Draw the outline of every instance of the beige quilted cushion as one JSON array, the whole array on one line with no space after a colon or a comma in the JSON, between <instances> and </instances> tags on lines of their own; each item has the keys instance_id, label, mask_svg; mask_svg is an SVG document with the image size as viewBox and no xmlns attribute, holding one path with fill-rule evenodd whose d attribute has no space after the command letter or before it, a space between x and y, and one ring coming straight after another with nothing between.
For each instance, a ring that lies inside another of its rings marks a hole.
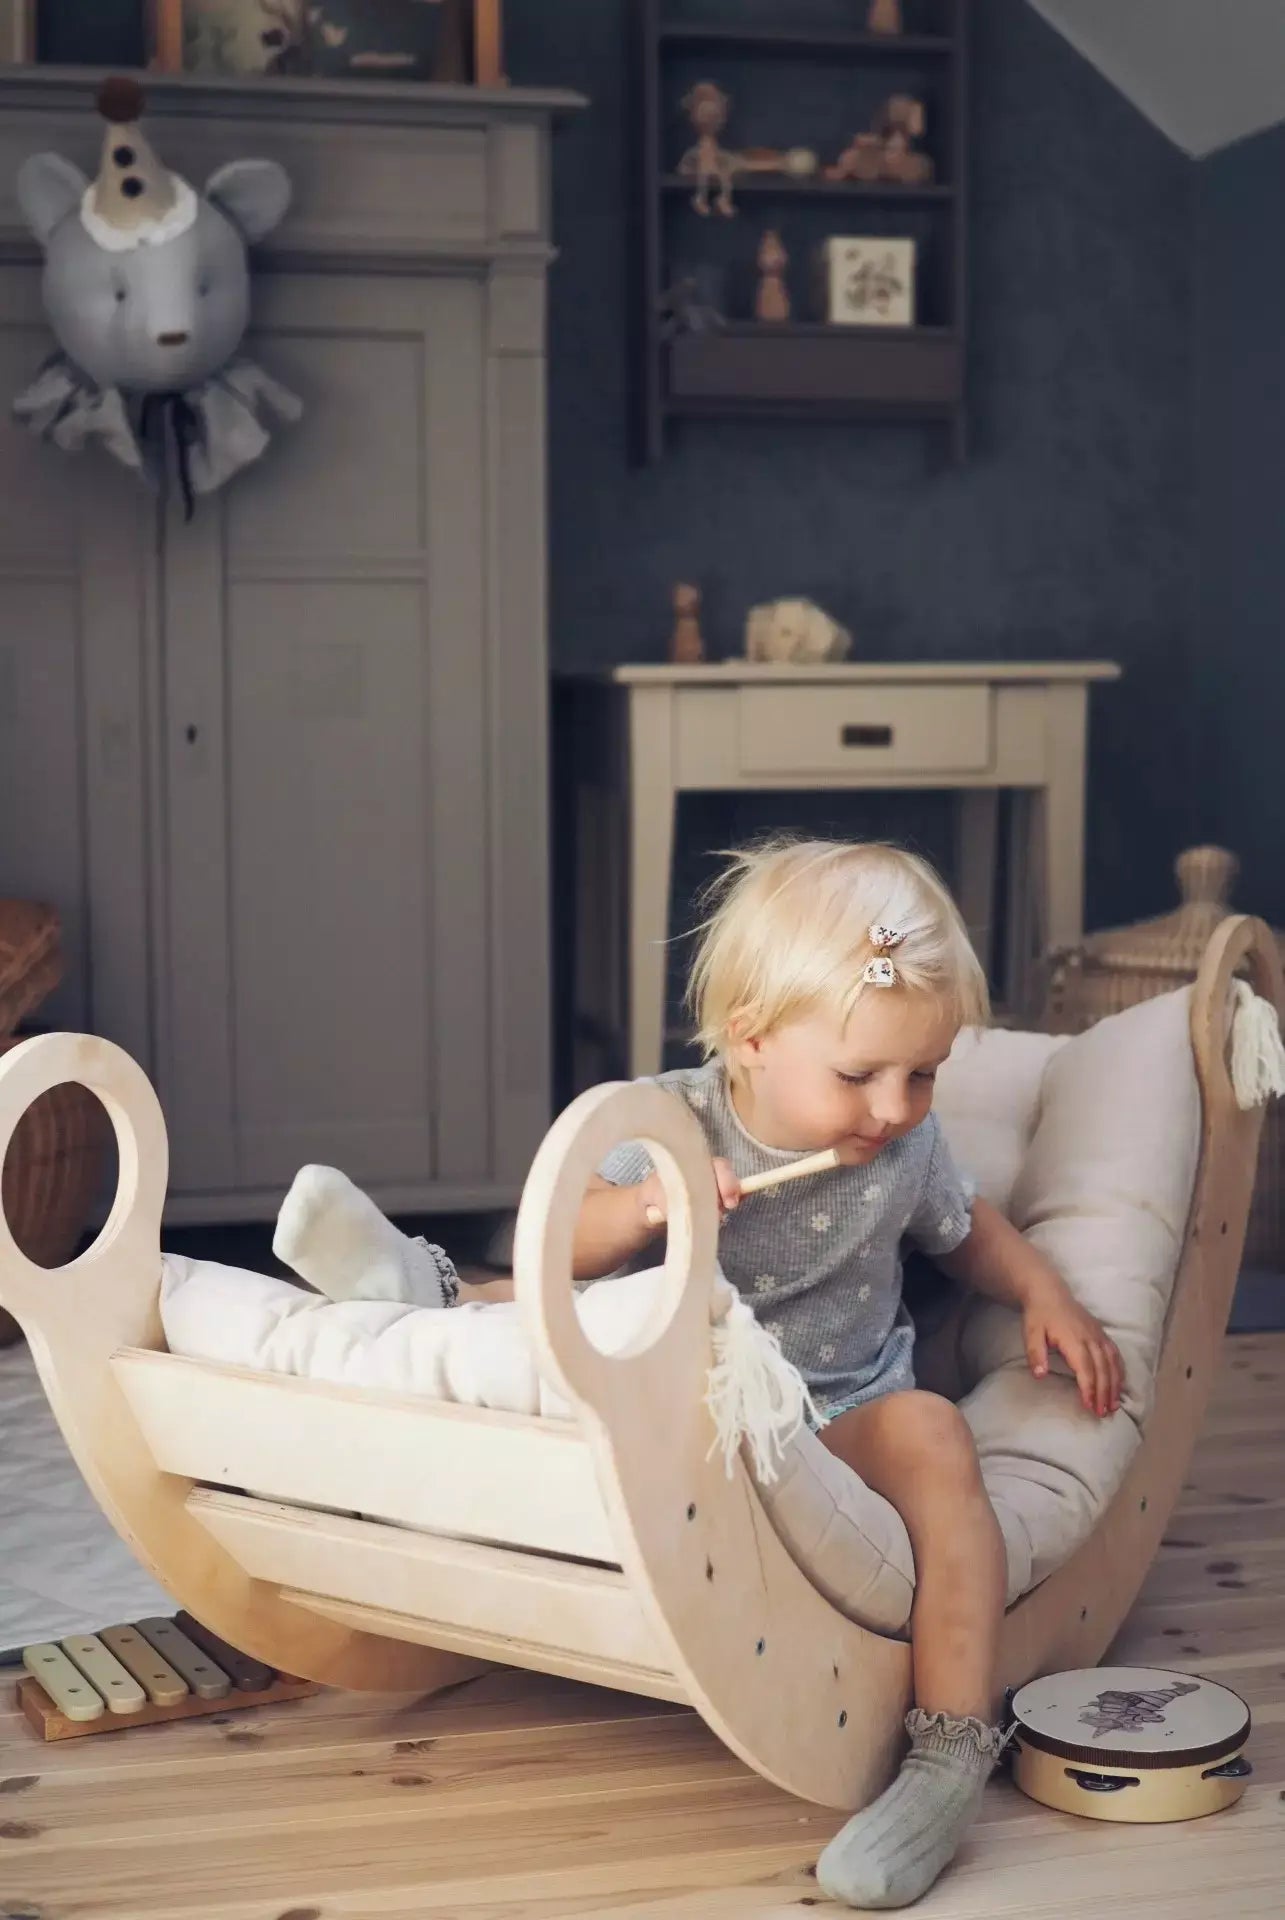
<instances>
[{"instance_id":1,"label":"beige quilted cushion","mask_svg":"<svg viewBox=\"0 0 1285 1920\"><path fill-rule=\"evenodd\" d=\"M1008 1549L1010 1602L1049 1575L1087 1536L1121 1480L1151 1403L1153 1375L1197 1165L1199 1105L1188 1037L1189 996L1185 991L1132 1009L1071 1041L1001 1031L963 1038L941 1076L938 1105L956 1159L1051 1259L1119 1342L1129 1371L1126 1407L1105 1423L1083 1411L1073 1381L1058 1374L1039 1383L1028 1374L1017 1315L981 1299L963 1314L957 1358L969 1420ZM270 1370L564 1418L568 1411L540 1381L514 1309L465 1307L443 1315L375 1301L331 1304L264 1277L167 1257L161 1312L172 1351ZM805 1432L792 1441L778 1482L759 1491L784 1544L820 1591L851 1618L886 1634L906 1631L913 1595L913 1559L905 1527L896 1512ZM605 1351L626 1344L650 1308L656 1276L643 1274L589 1288L579 1303L589 1336Z\"/></svg>"}]
</instances>

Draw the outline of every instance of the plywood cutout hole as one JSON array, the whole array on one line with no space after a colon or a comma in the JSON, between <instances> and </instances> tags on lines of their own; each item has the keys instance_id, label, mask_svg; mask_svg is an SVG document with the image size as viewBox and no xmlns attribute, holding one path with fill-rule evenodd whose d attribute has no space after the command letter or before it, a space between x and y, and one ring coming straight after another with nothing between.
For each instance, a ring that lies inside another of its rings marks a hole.
<instances>
[{"instance_id":1,"label":"plywood cutout hole","mask_svg":"<svg viewBox=\"0 0 1285 1920\"><path fill-rule=\"evenodd\" d=\"M16 1125L0 1174L0 1194L11 1235L20 1252L36 1267L54 1274L78 1257L91 1209L102 1191L116 1191L117 1163L114 1128L98 1096L80 1084L68 1080L46 1090L33 1101ZM21 1042L8 1036L0 1040L0 1058Z\"/></svg>"}]
</instances>

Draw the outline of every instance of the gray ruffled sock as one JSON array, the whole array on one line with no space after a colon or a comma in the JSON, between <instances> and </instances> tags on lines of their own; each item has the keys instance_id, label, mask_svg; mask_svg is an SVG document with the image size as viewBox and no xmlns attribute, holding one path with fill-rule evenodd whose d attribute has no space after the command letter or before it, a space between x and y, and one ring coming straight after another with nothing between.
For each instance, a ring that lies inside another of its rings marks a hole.
<instances>
[{"instance_id":1,"label":"gray ruffled sock","mask_svg":"<svg viewBox=\"0 0 1285 1920\"><path fill-rule=\"evenodd\" d=\"M817 1882L831 1898L859 1909L882 1910L910 1906L930 1889L954 1857L981 1804L984 1789L1006 1741L1000 1731L981 1721L914 1709L905 1723L913 1745L895 1782L871 1806L853 1817L824 1851L817 1866Z\"/></svg>"}]
</instances>

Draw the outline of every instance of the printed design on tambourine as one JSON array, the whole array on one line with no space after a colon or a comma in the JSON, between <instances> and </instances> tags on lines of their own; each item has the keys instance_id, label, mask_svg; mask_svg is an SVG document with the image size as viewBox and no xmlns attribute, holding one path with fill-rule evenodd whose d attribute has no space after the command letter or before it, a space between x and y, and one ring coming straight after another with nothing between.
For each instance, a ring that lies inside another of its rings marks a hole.
<instances>
[{"instance_id":1,"label":"printed design on tambourine","mask_svg":"<svg viewBox=\"0 0 1285 1920\"><path fill-rule=\"evenodd\" d=\"M1199 1690L1197 1682L1180 1682L1170 1688L1147 1690L1108 1689L1099 1694L1079 1717L1080 1723L1093 1728L1095 1738L1116 1734L1140 1732L1144 1727L1164 1725L1167 1717L1165 1710L1176 1700Z\"/></svg>"}]
</instances>

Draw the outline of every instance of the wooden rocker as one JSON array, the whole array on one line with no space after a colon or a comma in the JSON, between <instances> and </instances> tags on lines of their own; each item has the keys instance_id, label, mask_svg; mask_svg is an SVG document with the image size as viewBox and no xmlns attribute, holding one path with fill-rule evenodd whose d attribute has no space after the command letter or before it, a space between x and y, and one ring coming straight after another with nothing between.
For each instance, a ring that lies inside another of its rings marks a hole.
<instances>
[{"instance_id":1,"label":"wooden rocker","mask_svg":"<svg viewBox=\"0 0 1285 1920\"><path fill-rule=\"evenodd\" d=\"M155 1579L215 1634L270 1665L338 1688L435 1691L501 1662L693 1705L733 1752L793 1795L839 1809L857 1808L883 1788L899 1762L911 1676L908 1644L858 1625L823 1597L781 1542L745 1463L710 1456L711 1422L705 1399L717 1223L701 1133L677 1101L648 1086L600 1088L576 1101L546 1136L527 1181L516 1237L516 1293L545 1378L573 1407L576 1419L556 1421L354 1389L176 1357L165 1351L158 1302L168 1142L158 1100L139 1066L105 1040L62 1034L28 1040L0 1063L0 1159L24 1110L51 1085L76 1080L100 1096L116 1131L121 1171L113 1209L97 1244L64 1270L46 1273L27 1262L0 1219L0 1300L20 1321L71 1452L106 1514ZM1218 929L1190 999L1190 1036L1202 1116L1198 1166L1157 1369L1154 1406L1119 1488L1087 1541L1010 1610L1002 1660L1006 1684L1099 1662L1138 1593L1185 1474L1219 1355L1246 1226L1261 1113L1239 1110L1228 1073L1228 1037L1238 972L1279 1007L1280 973L1268 930L1241 917ZM573 1224L587 1176L623 1137L649 1141L670 1201L663 1311L627 1353L608 1358L588 1342L575 1312L570 1281Z\"/></svg>"}]
</instances>

